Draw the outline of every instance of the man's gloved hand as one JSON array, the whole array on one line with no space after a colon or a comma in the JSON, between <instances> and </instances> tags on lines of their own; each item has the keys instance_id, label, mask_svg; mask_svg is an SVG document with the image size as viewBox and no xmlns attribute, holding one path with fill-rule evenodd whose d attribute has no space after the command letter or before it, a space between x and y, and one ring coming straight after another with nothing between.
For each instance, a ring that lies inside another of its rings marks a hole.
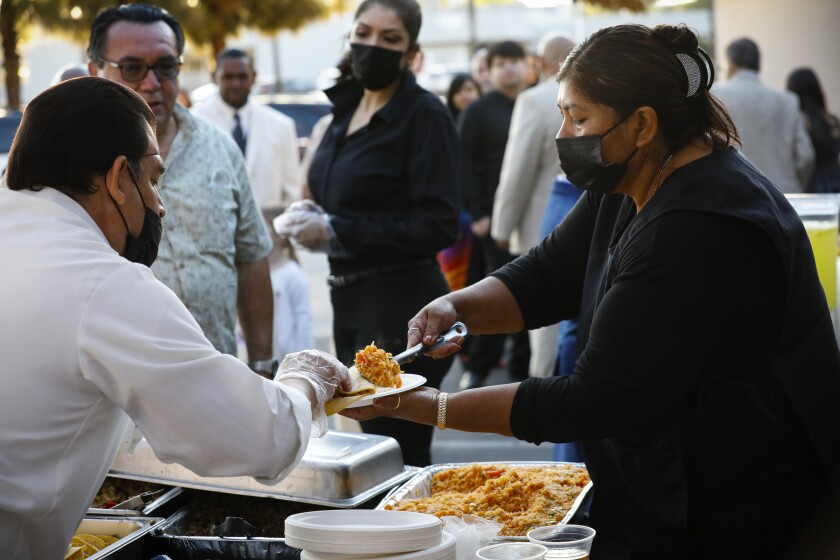
<instances>
[{"instance_id":1,"label":"man's gloved hand","mask_svg":"<svg viewBox=\"0 0 840 560\"><path fill-rule=\"evenodd\" d=\"M327 430L327 420L324 408L324 403L333 397L336 388L340 387L348 392L352 389L352 385L347 368L334 357L318 350L306 350L299 352L287 354L281 363L275 378L276 382L284 383L302 390L310 399L312 407L312 420L311 437L321 437Z\"/></svg>"}]
</instances>

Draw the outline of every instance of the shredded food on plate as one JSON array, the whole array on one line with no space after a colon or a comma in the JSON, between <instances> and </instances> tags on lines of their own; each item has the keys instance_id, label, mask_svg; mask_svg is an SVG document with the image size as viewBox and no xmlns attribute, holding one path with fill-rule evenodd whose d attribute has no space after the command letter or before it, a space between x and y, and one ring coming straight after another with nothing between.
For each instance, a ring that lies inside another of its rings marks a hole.
<instances>
[{"instance_id":1,"label":"shredded food on plate","mask_svg":"<svg viewBox=\"0 0 840 560\"><path fill-rule=\"evenodd\" d=\"M400 365L392 359L392 354L378 348L372 343L356 353L355 364L360 374L372 384L380 387L399 388L402 386L402 380L400 376Z\"/></svg>"},{"instance_id":2,"label":"shredded food on plate","mask_svg":"<svg viewBox=\"0 0 840 560\"><path fill-rule=\"evenodd\" d=\"M590 478L585 468L568 465L546 466L530 466L482 465L475 464L441 471L433 475L431 486L431 496L399 500L396 504L386 504L385 509L426 513L440 517L449 516L462 517L468 513L504 524L499 536L525 536L530 529L556 524L561 522L582 490L589 483Z\"/></svg>"}]
</instances>

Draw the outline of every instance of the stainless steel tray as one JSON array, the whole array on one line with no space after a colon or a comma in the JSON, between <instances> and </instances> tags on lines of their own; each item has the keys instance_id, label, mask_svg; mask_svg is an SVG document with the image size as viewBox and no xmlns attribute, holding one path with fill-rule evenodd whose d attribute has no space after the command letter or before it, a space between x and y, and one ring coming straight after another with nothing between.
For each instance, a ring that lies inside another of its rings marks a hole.
<instances>
[{"instance_id":1,"label":"stainless steel tray","mask_svg":"<svg viewBox=\"0 0 840 560\"><path fill-rule=\"evenodd\" d=\"M433 476L441 471L478 464L476 465L519 467L538 467L555 468L559 466L573 466L586 468L583 463L560 462L519 462L494 461L490 462L448 463L434 465L424 468L413 477L402 485L396 488L381 500L375 509L384 509L386 505L394 505L401 500L406 499L427 497L431 495L431 485ZM581 491L560 523L568 523L588 497L593 485L591 480ZM521 536L502 536L495 539L499 541L528 541L527 537Z\"/></svg>"},{"instance_id":2,"label":"stainless steel tray","mask_svg":"<svg viewBox=\"0 0 840 560\"><path fill-rule=\"evenodd\" d=\"M163 535L155 535L164 550L174 558L186 560L205 560L217 558L222 558L228 560L299 560L301 550L285 545L285 538L263 538L259 537L247 538L231 537L227 538L213 537L183 537Z\"/></svg>"},{"instance_id":3,"label":"stainless steel tray","mask_svg":"<svg viewBox=\"0 0 840 560\"><path fill-rule=\"evenodd\" d=\"M206 560L212 558L223 558L231 560L299 560L300 550L285 545L285 537L275 537L255 536L245 530L245 536L192 536L184 535L185 524L197 504L188 504L156 528L151 534L156 541L157 547L174 558L180 558L186 560ZM251 518L254 522L260 520Z\"/></svg>"},{"instance_id":4,"label":"stainless steel tray","mask_svg":"<svg viewBox=\"0 0 840 560\"><path fill-rule=\"evenodd\" d=\"M178 499L182 495L183 489L179 487L172 487L158 495L154 500L144 505L140 510L128 509L102 508L88 508L87 515L92 516L121 517L126 517L149 516L155 517L162 514L156 513L162 510L174 500Z\"/></svg>"},{"instance_id":5,"label":"stainless steel tray","mask_svg":"<svg viewBox=\"0 0 840 560\"><path fill-rule=\"evenodd\" d=\"M164 518L154 517L86 517L76 530L76 534L92 534L96 535L105 534L120 538L116 542L88 557L88 560L96 560L115 557L120 552L132 547L135 542L148 533L158 524L163 522Z\"/></svg>"},{"instance_id":6,"label":"stainless steel tray","mask_svg":"<svg viewBox=\"0 0 840 560\"><path fill-rule=\"evenodd\" d=\"M352 508L373 498L410 478L418 472L418 468L404 466L399 446L393 438L370 434L329 431L324 437L311 440L299 465L284 479L273 485L264 484L251 477L201 477L181 465L164 463L157 459L145 439L140 441L133 452L121 449L112 465L109 476L141 480L183 487L245 495L276 498L341 508Z\"/></svg>"}]
</instances>

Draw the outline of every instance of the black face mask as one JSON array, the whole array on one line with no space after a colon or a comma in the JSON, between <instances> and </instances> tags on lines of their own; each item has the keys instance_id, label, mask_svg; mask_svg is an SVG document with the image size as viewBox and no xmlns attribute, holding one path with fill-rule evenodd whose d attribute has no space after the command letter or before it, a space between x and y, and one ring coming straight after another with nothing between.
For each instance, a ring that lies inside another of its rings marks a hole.
<instances>
[{"instance_id":1,"label":"black face mask","mask_svg":"<svg viewBox=\"0 0 840 560\"><path fill-rule=\"evenodd\" d=\"M355 78L360 81L365 89L376 91L385 88L397 79L402 70L400 65L404 52L375 46L351 43L351 49L352 55L351 59L352 71Z\"/></svg>"},{"instance_id":2,"label":"black face mask","mask_svg":"<svg viewBox=\"0 0 840 560\"><path fill-rule=\"evenodd\" d=\"M626 163L636 154L637 148L621 163L605 164L601 158L601 139L626 120L626 116L601 135L590 135L578 137L556 138L555 141L561 168L570 182L578 188L603 193L613 193L627 171Z\"/></svg>"},{"instance_id":3,"label":"black face mask","mask_svg":"<svg viewBox=\"0 0 840 560\"><path fill-rule=\"evenodd\" d=\"M136 237L131 234L126 221L118 205L115 204L127 230L125 247L123 257L130 261L150 267L156 259L162 234L162 220L158 214L146 206L136 180L133 173L129 172L145 208L145 213L143 225L140 234Z\"/></svg>"}]
</instances>

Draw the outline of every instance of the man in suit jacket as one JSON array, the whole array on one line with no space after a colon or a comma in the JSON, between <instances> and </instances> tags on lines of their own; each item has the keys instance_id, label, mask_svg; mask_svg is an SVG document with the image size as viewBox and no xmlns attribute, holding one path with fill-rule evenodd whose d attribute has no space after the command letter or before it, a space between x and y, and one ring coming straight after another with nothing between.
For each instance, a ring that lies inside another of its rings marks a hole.
<instances>
[{"instance_id":1,"label":"man in suit jacket","mask_svg":"<svg viewBox=\"0 0 840 560\"><path fill-rule=\"evenodd\" d=\"M208 119L227 132L231 133L245 156L247 170L257 204L265 213L272 215L301 197L301 181L296 129L293 119L268 106L256 104L248 99L256 77L253 62L247 53L238 49L225 49L217 57L214 80L219 86L219 95L211 97L192 109L194 113Z\"/></svg>"},{"instance_id":2,"label":"man in suit jacket","mask_svg":"<svg viewBox=\"0 0 840 560\"><path fill-rule=\"evenodd\" d=\"M499 185L496 191L491 222L491 235L498 245L516 255L523 254L540 241L539 230L554 178L560 172L554 139L562 123L562 116L557 106L558 85L554 78L560 66L576 43L558 33L549 33L538 43L537 52L541 66L541 83L519 94L514 106L501 172ZM553 325L529 332L531 355L529 369L531 375L543 377L552 375L556 360L559 325Z\"/></svg>"},{"instance_id":3,"label":"man in suit jacket","mask_svg":"<svg viewBox=\"0 0 840 560\"><path fill-rule=\"evenodd\" d=\"M722 102L733 119L741 139L743 155L778 186L785 193L801 193L813 170L815 154L795 95L789 92L772 89L761 83L758 74L760 66L760 54L756 43L746 37L732 42L727 48L728 70L728 81L711 90Z\"/></svg>"},{"instance_id":4,"label":"man in suit jacket","mask_svg":"<svg viewBox=\"0 0 840 560\"><path fill-rule=\"evenodd\" d=\"M540 241L539 228L554 176L560 172L554 139L562 123L562 116L557 106L558 85L554 79L559 67L576 43L561 34L552 33L544 37L538 45L537 52L541 66L541 83L519 94L515 102L498 187L496 191L493 208L491 236L500 247L518 255L523 254Z\"/></svg>"}]
</instances>

